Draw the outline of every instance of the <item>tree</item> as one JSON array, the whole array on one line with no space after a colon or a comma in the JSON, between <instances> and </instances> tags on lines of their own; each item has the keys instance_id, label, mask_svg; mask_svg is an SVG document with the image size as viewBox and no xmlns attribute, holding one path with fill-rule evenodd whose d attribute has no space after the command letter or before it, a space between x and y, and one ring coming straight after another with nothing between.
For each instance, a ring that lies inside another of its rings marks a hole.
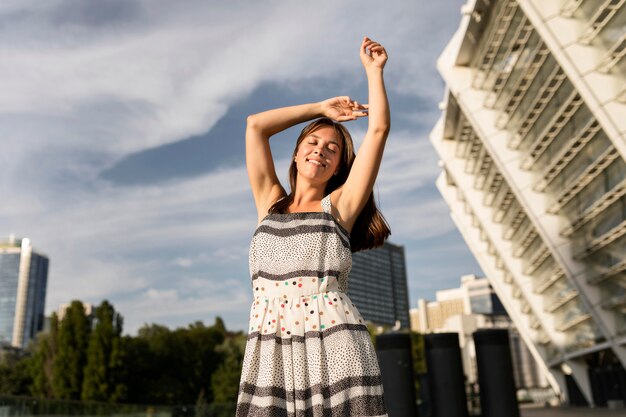
<instances>
[{"instance_id":1,"label":"tree","mask_svg":"<svg viewBox=\"0 0 626 417\"><path fill-rule=\"evenodd\" d=\"M223 334L226 334L227 332L224 321L223 320L220 316L217 316L215 320L214 324L212 327L217 331Z\"/></svg>"},{"instance_id":2,"label":"tree","mask_svg":"<svg viewBox=\"0 0 626 417\"><path fill-rule=\"evenodd\" d=\"M28 360L29 369L29 373L32 379L30 387L30 394L36 397L45 398L50 398L54 397L53 384L53 372L54 362L58 348L58 334L59 322L57 314L53 312L50 322L50 333L40 333L35 342L33 349L33 356Z\"/></svg>"},{"instance_id":3,"label":"tree","mask_svg":"<svg viewBox=\"0 0 626 417\"><path fill-rule=\"evenodd\" d=\"M213 392L211 384L211 376L218 368L223 360L223 355L216 351L216 348L224 342L226 334L226 330L222 319L218 315L213 326L207 328L202 322L196 322L185 329L184 336L188 341L186 346L189 350L187 355L188 361L186 365L190 371L191 378L188 379L188 388L194 395L198 395L202 391L206 392L207 402L213 402Z\"/></svg>"},{"instance_id":4,"label":"tree","mask_svg":"<svg viewBox=\"0 0 626 417\"><path fill-rule=\"evenodd\" d=\"M421 396L420 393L421 389L420 384L420 376L426 373L426 369L425 348L423 335L414 331L410 331L412 356L414 376L414 386L416 397L418 400Z\"/></svg>"},{"instance_id":5,"label":"tree","mask_svg":"<svg viewBox=\"0 0 626 417\"><path fill-rule=\"evenodd\" d=\"M27 364L26 360L18 350L13 351L11 348L6 348L6 352L0 352L0 395L26 395L28 392L28 387L31 382L30 376L27 370Z\"/></svg>"},{"instance_id":6,"label":"tree","mask_svg":"<svg viewBox=\"0 0 626 417\"><path fill-rule=\"evenodd\" d=\"M148 341L141 334L145 327L138 332L141 333L137 337L125 336L121 339L121 343L124 354L122 358L123 366L123 372L120 377L127 388L125 402L140 404L161 404L163 403L154 399L158 396L154 394L160 387L154 382L160 376L156 369L155 363L156 359L150 348Z\"/></svg>"},{"instance_id":7,"label":"tree","mask_svg":"<svg viewBox=\"0 0 626 417\"><path fill-rule=\"evenodd\" d=\"M89 342L86 355L87 361L84 371L81 398L87 400L115 402L125 399L126 388L120 379L123 364L122 359L123 355L121 341L123 319L106 299L97 308L95 312L95 325L89 337Z\"/></svg>"},{"instance_id":8,"label":"tree","mask_svg":"<svg viewBox=\"0 0 626 417\"><path fill-rule=\"evenodd\" d=\"M181 328L171 331L166 327L158 325L146 325L140 329L136 338L128 340L126 361L132 363L133 371L128 378L128 401L139 403L172 404L192 404L203 399L208 403L212 402L211 376L220 365L223 357L215 351L217 346L224 342L225 330L219 318L215 326L207 327L201 322L194 323L185 328Z\"/></svg>"},{"instance_id":9,"label":"tree","mask_svg":"<svg viewBox=\"0 0 626 417\"><path fill-rule=\"evenodd\" d=\"M236 402L237 398L246 343L247 339L246 334L240 332L227 337L223 344L215 349L224 356L221 364L213 374L211 380L211 385L213 393L213 401L216 403L229 403Z\"/></svg>"},{"instance_id":10,"label":"tree","mask_svg":"<svg viewBox=\"0 0 626 417\"><path fill-rule=\"evenodd\" d=\"M86 353L91 327L90 321L86 314L82 302L75 300L70 305L60 323L58 334L58 349L53 365L53 390L55 397L60 399L79 400L81 395L83 380L83 374L86 363Z\"/></svg>"}]
</instances>

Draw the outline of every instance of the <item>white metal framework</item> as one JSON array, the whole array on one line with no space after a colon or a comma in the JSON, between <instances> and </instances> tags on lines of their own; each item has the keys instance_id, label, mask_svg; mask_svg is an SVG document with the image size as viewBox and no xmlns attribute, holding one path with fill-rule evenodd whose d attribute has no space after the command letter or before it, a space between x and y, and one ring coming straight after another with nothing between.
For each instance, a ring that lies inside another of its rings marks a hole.
<instances>
[{"instance_id":1,"label":"white metal framework","mask_svg":"<svg viewBox=\"0 0 626 417\"><path fill-rule=\"evenodd\" d=\"M602 351L609 352L626 368L626 188L626 99L626 61L626 0L470 0L464 9L482 12L479 20L466 13L459 29L437 63L448 88L442 117L431 133L431 141L440 155L443 171L436 183L451 210L453 219L535 357L543 363L552 385L564 395L565 379L562 369L569 369L589 402L594 403L584 357Z\"/></svg>"}]
</instances>

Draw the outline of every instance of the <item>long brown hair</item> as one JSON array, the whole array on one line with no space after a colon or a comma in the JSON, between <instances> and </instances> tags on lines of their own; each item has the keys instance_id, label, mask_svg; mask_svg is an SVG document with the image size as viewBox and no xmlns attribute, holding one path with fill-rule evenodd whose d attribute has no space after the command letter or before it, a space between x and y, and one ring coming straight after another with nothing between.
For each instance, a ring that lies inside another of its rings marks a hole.
<instances>
[{"instance_id":1,"label":"long brown hair","mask_svg":"<svg viewBox=\"0 0 626 417\"><path fill-rule=\"evenodd\" d=\"M343 149L338 173L331 178L326 185L325 194L327 195L344 184L349 175L355 156L353 141L347 129L342 124L334 122L331 118L320 118L305 126L299 136L293 153L289 170L289 177L290 193L285 197L279 200L270 207L269 213L286 213L294 198L297 178L297 167L294 159L300 144L308 135L323 127L332 126L339 137L343 139ZM371 192L365 205L355 222L350 234L351 252L356 252L381 246L391 233L389 226L382 214L377 207L374 198L373 192Z\"/></svg>"}]
</instances>

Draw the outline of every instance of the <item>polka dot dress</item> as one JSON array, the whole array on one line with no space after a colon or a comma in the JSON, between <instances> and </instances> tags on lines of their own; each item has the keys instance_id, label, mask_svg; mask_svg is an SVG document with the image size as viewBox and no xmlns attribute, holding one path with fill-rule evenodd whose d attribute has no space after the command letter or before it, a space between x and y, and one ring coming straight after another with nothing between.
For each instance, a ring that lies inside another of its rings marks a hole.
<instances>
[{"instance_id":1,"label":"polka dot dress","mask_svg":"<svg viewBox=\"0 0 626 417\"><path fill-rule=\"evenodd\" d=\"M270 214L264 218L257 228L252 239L249 258L254 299L251 306L247 342L239 390L236 417L305 417L387 416L383 398L383 391L378 362L364 320L346 294L348 275L352 262L348 232L331 215L329 195L322 200L323 212Z\"/></svg>"}]
</instances>

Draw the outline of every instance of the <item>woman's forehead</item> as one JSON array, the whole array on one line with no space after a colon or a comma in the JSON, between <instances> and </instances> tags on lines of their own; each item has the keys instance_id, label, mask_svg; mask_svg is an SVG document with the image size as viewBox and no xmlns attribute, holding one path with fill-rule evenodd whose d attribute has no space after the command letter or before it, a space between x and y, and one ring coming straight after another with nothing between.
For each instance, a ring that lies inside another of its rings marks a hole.
<instances>
[{"instance_id":1,"label":"woman's forehead","mask_svg":"<svg viewBox=\"0 0 626 417\"><path fill-rule=\"evenodd\" d=\"M318 139L330 141L340 144L343 142L341 136L334 127L329 126L325 126L315 130L307 135L307 137L312 137Z\"/></svg>"}]
</instances>

